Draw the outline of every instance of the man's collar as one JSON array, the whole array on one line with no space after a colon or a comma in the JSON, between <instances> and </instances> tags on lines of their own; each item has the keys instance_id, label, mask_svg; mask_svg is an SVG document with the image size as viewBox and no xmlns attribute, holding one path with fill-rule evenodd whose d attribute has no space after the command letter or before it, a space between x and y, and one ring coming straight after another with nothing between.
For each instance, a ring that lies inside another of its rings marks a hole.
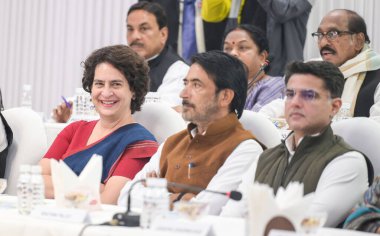
<instances>
[{"instance_id":1,"label":"man's collar","mask_svg":"<svg viewBox=\"0 0 380 236\"><path fill-rule=\"evenodd\" d=\"M302 140L306 137L308 137L312 138L317 137L324 133L329 126L328 126L320 132L309 135L304 136L299 139L297 143L295 143L295 135L293 130L286 138L285 137L284 143L289 152L289 153L293 155L297 147L301 144Z\"/></svg>"},{"instance_id":2,"label":"man's collar","mask_svg":"<svg viewBox=\"0 0 380 236\"><path fill-rule=\"evenodd\" d=\"M201 134L199 134L197 129L197 125L193 123L189 123L187 129L189 134L191 138L195 137L197 135L206 135L211 136L218 135L223 132L231 128L231 126L235 124L236 121L238 121L237 116L234 112L232 112L227 115L210 123L206 130L206 131Z\"/></svg>"},{"instance_id":3,"label":"man's collar","mask_svg":"<svg viewBox=\"0 0 380 236\"><path fill-rule=\"evenodd\" d=\"M146 60L149 64L154 63L156 61L160 61L160 58L162 58L161 54L162 55L168 50L168 46L165 45L161 50L160 52Z\"/></svg>"},{"instance_id":4,"label":"man's collar","mask_svg":"<svg viewBox=\"0 0 380 236\"><path fill-rule=\"evenodd\" d=\"M155 55L145 60L148 62L158 57L160 55L158 54Z\"/></svg>"}]
</instances>

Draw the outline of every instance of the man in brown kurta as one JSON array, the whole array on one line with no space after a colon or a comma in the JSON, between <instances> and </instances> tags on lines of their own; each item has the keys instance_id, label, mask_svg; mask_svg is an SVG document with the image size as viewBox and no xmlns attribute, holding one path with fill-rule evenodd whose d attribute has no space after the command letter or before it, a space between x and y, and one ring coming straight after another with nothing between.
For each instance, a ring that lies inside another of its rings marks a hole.
<instances>
[{"instance_id":1,"label":"man in brown kurta","mask_svg":"<svg viewBox=\"0 0 380 236\"><path fill-rule=\"evenodd\" d=\"M126 201L126 194L131 184L137 180L148 177L158 177L165 178L170 182L180 183L218 191L226 192L237 188L241 180L241 175L263 150L263 148L249 131L244 130L238 119L242 114L247 92L246 72L243 65L238 59L221 52L214 52L200 53L194 57L189 72L184 80L184 88L179 96L183 99L182 116L189 123L188 128L168 138L160 147L158 151L132 181L125 186L119 198L119 204L124 205ZM227 200L226 196L218 195L201 191L200 193L179 188L169 187L171 201L184 200L196 200L208 202L210 206L210 214L218 214ZM141 194L142 189L137 189L132 192L133 204L138 201L136 195Z\"/></svg>"}]
</instances>

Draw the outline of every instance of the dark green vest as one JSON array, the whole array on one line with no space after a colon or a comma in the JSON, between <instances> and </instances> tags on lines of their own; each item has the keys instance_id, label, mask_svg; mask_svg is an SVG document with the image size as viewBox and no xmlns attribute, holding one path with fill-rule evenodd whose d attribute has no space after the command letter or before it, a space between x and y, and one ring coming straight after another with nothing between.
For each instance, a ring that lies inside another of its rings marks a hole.
<instances>
[{"instance_id":1,"label":"dark green vest","mask_svg":"<svg viewBox=\"0 0 380 236\"><path fill-rule=\"evenodd\" d=\"M276 147L269 149L263 152L259 159L255 177L255 181L270 185L276 193L280 186L286 187L291 182L299 182L304 183L304 195L315 191L320 177L326 166L335 158L345 153L353 150L341 137L334 135L330 126L328 126L320 135L312 137L313 136L305 136L295 151L294 155L289 163L288 161L289 155L288 149L286 147L284 141Z\"/></svg>"}]
</instances>

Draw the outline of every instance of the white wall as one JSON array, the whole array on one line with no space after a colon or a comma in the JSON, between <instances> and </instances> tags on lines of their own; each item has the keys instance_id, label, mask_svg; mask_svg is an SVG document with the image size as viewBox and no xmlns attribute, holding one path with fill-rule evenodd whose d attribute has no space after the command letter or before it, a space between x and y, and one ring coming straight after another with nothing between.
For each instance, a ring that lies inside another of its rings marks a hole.
<instances>
[{"instance_id":1,"label":"white wall","mask_svg":"<svg viewBox=\"0 0 380 236\"><path fill-rule=\"evenodd\" d=\"M125 44L125 16L130 4L137 0L0 0L0 87L2 91L5 108L15 107L20 104L20 92L23 84L29 83L33 85L33 108L38 111L43 111L47 116L51 109L61 102L60 95L70 96L74 94L75 87L80 87L82 70L80 63L94 50L103 46L114 44ZM308 35L305 50L305 59L319 56L316 44L309 33L316 31L321 18L328 11L335 8L346 8L354 10L361 14L366 20L372 45L376 50L380 52L380 27L374 28L375 22L380 22L380 14L374 14L380 11L380 0L316 0L308 24Z\"/></svg>"},{"instance_id":2,"label":"white wall","mask_svg":"<svg viewBox=\"0 0 380 236\"><path fill-rule=\"evenodd\" d=\"M61 102L61 95L70 96L74 95L75 87L80 87L82 71L81 62L94 50L103 46L115 44L125 44L125 21L126 13L130 3L136 0L0 0L0 82L5 108L14 107L20 105L21 89L23 84L33 84L33 109L49 114L52 108Z\"/></svg>"}]
</instances>

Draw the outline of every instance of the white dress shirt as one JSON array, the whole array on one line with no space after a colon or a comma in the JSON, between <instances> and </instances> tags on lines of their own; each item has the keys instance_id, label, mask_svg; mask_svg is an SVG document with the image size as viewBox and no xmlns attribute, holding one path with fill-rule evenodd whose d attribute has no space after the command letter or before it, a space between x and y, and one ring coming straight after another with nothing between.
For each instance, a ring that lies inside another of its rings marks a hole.
<instances>
[{"instance_id":1,"label":"white dress shirt","mask_svg":"<svg viewBox=\"0 0 380 236\"><path fill-rule=\"evenodd\" d=\"M6 133L4 125L1 119L0 120L0 152L4 150L8 145Z\"/></svg>"},{"instance_id":2,"label":"white dress shirt","mask_svg":"<svg viewBox=\"0 0 380 236\"><path fill-rule=\"evenodd\" d=\"M254 140L247 140L240 143L234 150L219 169L215 176L210 181L206 189L224 192L228 192L237 188L241 182L241 176L253 162L255 162L258 157L263 151L260 145ZM133 180L128 182L121 191L118 201L118 205L126 206L127 198L127 194L130 188L131 184L138 180L146 178L147 173L154 171L159 174L159 166L161 153L164 143L160 145L158 150L140 172L138 172ZM222 195L202 191L191 200L196 201L208 202L210 209L209 214L215 215L220 214L221 209L226 203L228 199L227 197ZM136 185L132 192L132 207L138 208L142 208L142 200L144 188L142 185Z\"/></svg>"},{"instance_id":3,"label":"white dress shirt","mask_svg":"<svg viewBox=\"0 0 380 236\"><path fill-rule=\"evenodd\" d=\"M314 198L309 210L311 212L328 212L328 218L325 226L330 227L335 227L347 217L350 211L361 199L364 192L368 187L368 177L366 161L360 152L352 151L344 154L336 158L329 163L323 171L317 185ZM243 193L243 199L240 201L229 200L223 209L221 215L226 216L242 217L247 215L247 201L248 187L254 183L255 171L256 171L257 161L255 161L243 176L238 190ZM292 145L289 140L293 140L291 135L287 140L286 146L292 156L295 152L289 149Z\"/></svg>"},{"instance_id":4,"label":"white dress shirt","mask_svg":"<svg viewBox=\"0 0 380 236\"><path fill-rule=\"evenodd\" d=\"M186 76L189 70L189 66L182 61L177 61L171 65L168 69L163 79L162 84L158 87L157 92L162 101L166 102L172 107L182 104L182 100L179 95L182 90L184 86L183 80Z\"/></svg>"}]
</instances>

